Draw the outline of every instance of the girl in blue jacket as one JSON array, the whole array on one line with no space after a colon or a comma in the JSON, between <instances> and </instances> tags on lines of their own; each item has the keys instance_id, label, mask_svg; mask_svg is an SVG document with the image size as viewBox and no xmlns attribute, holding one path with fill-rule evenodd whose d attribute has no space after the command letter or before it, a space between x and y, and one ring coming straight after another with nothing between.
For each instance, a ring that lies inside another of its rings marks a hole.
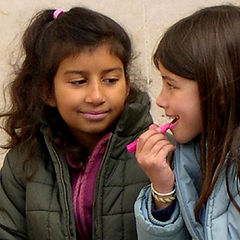
<instances>
[{"instance_id":1,"label":"girl in blue jacket","mask_svg":"<svg viewBox=\"0 0 240 240\"><path fill-rule=\"evenodd\" d=\"M23 46L24 54L20 60L15 79L10 84L11 107L5 114L1 114L1 121L4 117L4 128L9 135L6 148L11 148L6 157L0 173L0 239L29 239L38 240L117 239L132 240L137 238L133 206L141 188L149 183L147 177L138 165L135 157L127 152L126 145L141 134L152 122L149 112L150 104L147 94L140 92L130 84L129 69L132 57L131 42L127 33L120 25L110 18L90 9L75 7L66 12L61 9L47 9L40 12L33 18L23 35Z\"/></svg>"},{"instance_id":2,"label":"girl in blue jacket","mask_svg":"<svg viewBox=\"0 0 240 240\"><path fill-rule=\"evenodd\" d=\"M168 29L161 40L153 57L155 66L159 69L162 77L162 89L156 102L158 106L164 109L166 116L171 120L170 129L177 143L174 147L161 132L160 128L153 125L144 133L140 137L137 145L136 156L141 167L151 180L151 186L143 188L135 205L135 212L137 223L138 239L151 240L175 240L180 239L221 240L240 239L240 197L239 193L240 163L240 49L240 8L232 5L222 5L202 9L181 20ZM173 151L172 163L167 161L167 155Z\"/></svg>"}]
</instances>

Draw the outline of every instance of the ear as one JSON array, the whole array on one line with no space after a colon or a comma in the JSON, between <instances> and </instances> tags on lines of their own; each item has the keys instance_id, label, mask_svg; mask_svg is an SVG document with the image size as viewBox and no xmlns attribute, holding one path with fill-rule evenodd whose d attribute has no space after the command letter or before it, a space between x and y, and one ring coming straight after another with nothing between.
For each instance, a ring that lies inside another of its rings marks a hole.
<instances>
[{"instance_id":1,"label":"ear","mask_svg":"<svg viewBox=\"0 0 240 240\"><path fill-rule=\"evenodd\" d=\"M52 107L56 107L56 102L55 97L53 91L50 90L50 87L45 85L45 86L42 87L41 94L41 99L48 105Z\"/></svg>"}]
</instances>

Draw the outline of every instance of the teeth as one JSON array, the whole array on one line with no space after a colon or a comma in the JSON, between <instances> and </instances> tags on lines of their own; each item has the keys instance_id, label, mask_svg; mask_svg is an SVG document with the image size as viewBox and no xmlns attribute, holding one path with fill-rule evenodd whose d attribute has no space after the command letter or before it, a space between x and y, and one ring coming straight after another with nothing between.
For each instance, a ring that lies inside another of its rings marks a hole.
<instances>
[{"instance_id":1,"label":"teeth","mask_svg":"<svg viewBox=\"0 0 240 240\"><path fill-rule=\"evenodd\" d=\"M179 118L179 116L175 115L177 116L165 116L171 120L175 120L174 119L178 120Z\"/></svg>"}]
</instances>

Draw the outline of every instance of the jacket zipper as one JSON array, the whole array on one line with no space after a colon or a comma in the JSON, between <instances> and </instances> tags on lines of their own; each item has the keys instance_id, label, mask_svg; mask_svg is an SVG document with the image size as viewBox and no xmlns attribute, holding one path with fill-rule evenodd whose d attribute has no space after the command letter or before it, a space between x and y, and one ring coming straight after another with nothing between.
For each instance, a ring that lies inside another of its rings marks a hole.
<instances>
[{"instance_id":1,"label":"jacket zipper","mask_svg":"<svg viewBox=\"0 0 240 240\"><path fill-rule=\"evenodd\" d=\"M181 205L182 216L183 215L187 218L185 219L184 220L184 221L187 227L187 229L192 236L194 236L193 240L194 239L198 240L202 239L198 236L197 236L198 234L197 233L192 226L192 225L188 218L188 215L185 208L183 201L182 196L181 194L177 194L177 198L179 203L179 205Z\"/></svg>"},{"instance_id":2,"label":"jacket zipper","mask_svg":"<svg viewBox=\"0 0 240 240\"><path fill-rule=\"evenodd\" d=\"M67 202L67 193L65 185L63 179L63 167L61 162L54 148L52 148L54 154L57 160L58 166L59 164L60 176L61 184L63 189L64 195L64 200L66 211L67 221L66 219L67 230L68 238L71 240L70 223L69 224L70 220L70 215L69 211L70 212Z\"/></svg>"},{"instance_id":3,"label":"jacket zipper","mask_svg":"<svg viewBox=\"0 0 240 240\"><path fill-rule=\"evenodd\" d=\"M181 191L178 191L178 188L177 191L177 197L180 207L182 213L182 217L186 216L183 219L185 224L190 235L194 236L193 239L199 240L203 240L199 234L194 228L191 222L189 216L188 218L188 214L186 210L188 206L185 206L185 204L182 197ZM175 177L177 185L177 186L181 186L181 181L179 181L178 176L179 176L178 171L179 166L178 161L176 161L176 165L174 166L175 170ZM178 157L179 156L175 157L178 158Z\"/></svg>"},{"instance_id":4,"label":"jacket zipper","mask_svg":"<svg viewBox=\"0 0 240 240\"><path fill-rule=\"evenodd\" d=\"M95 192L94 196L95 196L99 195L97 194L98 192L99 180L99 176L101 175L102 167L104 163L109 147L112 137L111 135L110 138L109 138L105 152L103 156L102 163L101 162L100 168L98 172L98 175L97 180L95 186L94 192ZM92 239L94 239L94 234L96 231L96 226L98 226L98 220L99 219L95 218L95 214L97 213L97 209L98 209L96 202L96 197L94 199L94 204L93 202L94 206L93 205L94 212L93 210L94 215L93 216L94 222L93 226Z\"/></svg>"}]
</instances>

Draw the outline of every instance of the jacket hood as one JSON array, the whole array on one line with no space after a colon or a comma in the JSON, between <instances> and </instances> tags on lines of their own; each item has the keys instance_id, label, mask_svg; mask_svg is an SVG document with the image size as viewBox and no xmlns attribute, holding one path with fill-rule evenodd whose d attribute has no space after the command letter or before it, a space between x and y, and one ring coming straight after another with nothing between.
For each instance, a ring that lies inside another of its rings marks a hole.
<instances>
[{"instance_id":1,"label":"jacket hood","mask_svg":"<svg viewBox=\"0 0 240 240\"><path fill-rule=\"evenodd\" d=\"M143 128L143 124L145 124L144 128L147 128L152 120L151 116L149 114L150 109L151 105L149 97L146 93L141 92L137 94L136 99L135 101L131 103L127 103L123 112L121 115L119 120L116 126L115 132L119 135L125 137L123 136L127 136L136 135Z\"/></svg>"}]
</instances>

